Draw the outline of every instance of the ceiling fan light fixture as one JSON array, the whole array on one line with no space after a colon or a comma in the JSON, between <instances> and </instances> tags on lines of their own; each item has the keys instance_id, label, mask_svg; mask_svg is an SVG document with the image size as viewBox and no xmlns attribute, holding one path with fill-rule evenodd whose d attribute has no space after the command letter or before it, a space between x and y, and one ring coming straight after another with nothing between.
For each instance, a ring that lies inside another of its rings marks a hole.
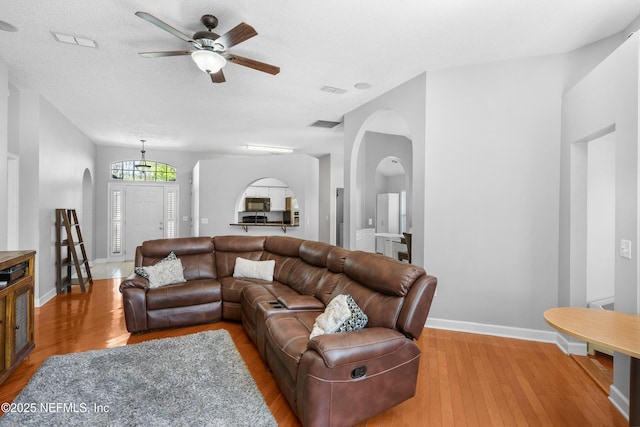
<instances>
[{"instance_id":1,"label":"ceiling fan light fixture","mask_svg":"<svg viewBox=\"0 0 640 427\"><path fill-rule=\"evenodd\" d=\"M209 74L216 73L226 65L226 59L221 55L215 52L208 50L196 50L191 53L192 58L200 70Z\"/></svg>"},{"instance_id":2,"label":"ceiling fan light fixture","mask_svg":"<svg viewBox=\"0 0 640 427\"><path fill-rule=\"evenodd\" d=\"M265 146L259 145L246 145L246 149L258 151L264 151L272 153L293 153L293 148L281 147Z\"/></svg>"}]
</instances>

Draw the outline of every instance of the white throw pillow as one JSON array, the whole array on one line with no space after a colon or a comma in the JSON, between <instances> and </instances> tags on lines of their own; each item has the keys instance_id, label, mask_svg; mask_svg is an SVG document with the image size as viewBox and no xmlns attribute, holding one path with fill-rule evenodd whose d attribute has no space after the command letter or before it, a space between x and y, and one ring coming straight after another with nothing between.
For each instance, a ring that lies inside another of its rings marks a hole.
<instances>
[{"instance_id":1,"label":"white throw pillow","mask_svg":"<svg viewBox=\"0 0 640 427\"><path fill-rule=\"evenodd\" d=\"M185 282L183 271L183 267L179 258L175 260L165 261L157 263L156 265L144 267L145 271L149 276L148 278L150 287L154 288L170 284Z\"/></svg>"},{"instance_id":2,"label":"white throw pillow","mask_svg":"<svg viewBox=\"0 0 640 427\"><path fill-rule=\"evenodd\" d=\"M275 260L259 261L254 261L238 257L235 262L233 277L258 279L268 281L273 281L273 277L275 266Z\"/></svg>"},{"instance_id":3,"label":"white throw pillow","mask_svg":"<svg viewBox=\"0 0 640 427\"><path fill-rule=\"evenodd\" d=\"M324 312L316 318L313 329L310 335L310 339L318 335L334 333L338 330L341 325L351 317L351 312L347 300L347 295L338 295L327 305Z\"/></svg>"}]
</instances>

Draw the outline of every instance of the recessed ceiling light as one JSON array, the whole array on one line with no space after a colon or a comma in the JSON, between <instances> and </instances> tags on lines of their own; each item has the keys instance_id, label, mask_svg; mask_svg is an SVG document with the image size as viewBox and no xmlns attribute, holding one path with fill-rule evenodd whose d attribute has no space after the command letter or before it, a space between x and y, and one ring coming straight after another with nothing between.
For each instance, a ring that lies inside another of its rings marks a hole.
<instances>
[{"instance_id":1,"label":"recessed ceiling light","mask_svg":"<svg viewBox=\"0 0 640 427\"><path fill-rule=\"evenodd\" d=\"M320 88L322 89L319 90L323 91L336 94L343 94L347 92L345 89L329 86L326 85Z\"/></svg>"},{"instance_id":2,"label":"recessed ceiling light","mask_svg":"<svg viewBox=\"0 0 640 427\"><path fill-rule=\"evenodd\" d=\"M371 84L366 82L360 82L358 83L357 83L353 86L357 89L361 89L362 90L371 88Z\"/></svg>"},{"instance_id":3,"label":"recessed ceiling light","mask_svg":"<svg viewBox=\"0 0 640 427\"><path fill-rule=\"evenodd\" d=\"M64 43L82 46L87 47L97 48L97 44L94 40L61 33L52 32L52 34L57 41Z\"/></svg>"},{"instance_id":4,"label":"recessed ceiling light","mask_svg":"<svg viewBox=\"0 0 640 427\"><path fill-rule=\"evenodd\" d=\"M8 32L17 32L18 30L16 27L4 21L1 21L0 19L0 30Z\"/></svg>"},{"instance_id":5,"label":"recessed ceiling light","mask_svg":"<svg viewBox=\"0 0 640 427\"><path fill-rule=\"evenodd\" d=\"M293 152L293 148L281 147L266 146L258 145L247 145L245 148L250 150L263 151L274 153L291 153Z\"/></svg>"}]
</instances>

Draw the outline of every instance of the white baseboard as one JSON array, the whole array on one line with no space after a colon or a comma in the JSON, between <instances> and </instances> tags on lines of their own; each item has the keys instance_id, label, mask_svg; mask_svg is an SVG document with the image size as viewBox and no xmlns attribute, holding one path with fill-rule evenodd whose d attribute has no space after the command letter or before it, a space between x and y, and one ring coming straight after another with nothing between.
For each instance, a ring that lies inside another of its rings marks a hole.
<instances>
[{"instance_id":1,"label":"white baseboard","mask_svg":"<svg viewBox=\"0 0 640 427\"><path fill-rule=\"evenodd\" d=\"M38 297L34 302L35 307L40 307L56 296L56 289L54 288L45 294L41 296Z\"/></svg>"},{"instance_id":2,"label":"white baseboard","mask_svg":"<svg viewBox=\"0 0 640 427\"><path fill-rule=\"evenodd\" d=\"M628 421L629 418L629 399L614 385L610 386L609 400L619 411Z\"/></svg>"},{"instance_id":3,"label":"white baseboard","mask_svg":"<svg viewBox=\"0 0 640 427\"><path fill-rule=\"evenodd\" d=\"M561 350L567 354L574 354L583 355L587 354L587 347L586 343L580 342L571 342L563 335L556 331L550 331L521 328L498 325L484 324L479 323L444 319L428 318L426 324L427 327L462 332L504 337L540 342L555 343Z\"/></svg>"},{"instance_id":4,"label":"white baseboard","mask_svg":"<svg viewBox=\"0 0 640 427\"><path fill-rule=\"evenodd\" d=\"M554 332L556 336L556 345L566 354L573 354L583 356L587 355L588 351L588 346L586 342L577 342L568 340L566 336L558 332Z\"/></svg>"},{"instance_id":5,"label":"white baseboard","mask_svg":"<svg viewBox=\"0 0 640 427\"><path fill-rule=\"evenodd\" d=\"M556 332L504 326L462 321L432 318L427 318L426 326L432 328L487 335L527 340L540 342L557 343L557 334Z\"/></svg>"}]
</instances>

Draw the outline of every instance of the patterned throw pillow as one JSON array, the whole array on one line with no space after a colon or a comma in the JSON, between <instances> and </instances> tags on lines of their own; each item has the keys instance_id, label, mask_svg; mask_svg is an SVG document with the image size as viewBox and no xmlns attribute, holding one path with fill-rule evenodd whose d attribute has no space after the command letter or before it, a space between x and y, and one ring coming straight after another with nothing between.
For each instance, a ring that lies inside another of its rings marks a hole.
<instances>
[{"instance_id":1,"label":"patterned throw pillow","mask_svg":"<svg viewBox=\"0 0 640 427\"><path fill-rule=\"evenodd\" d=\"M175 260L171 260L160 262L152 266L145 267L146 272L149 274L149 287L154 288L166 285L185 282L181 260L177 259Z\"/></svg>"},{"instance_id":2,"label":"patterned throw pillow","mask_svg":"<svg viewBox=\"0 0 640 427\"><path fill-rule=\"evenodd\" d=\"M148 273L145 269L145 267L135 267L134 270L135 273L144 278L149 279L149 275ZM159 263L165 262L168 261L174 261L178 259L174 252L172 250L166 257L158 262Z\"/></svg>"},{"instance_id":3,"label":"patterned throw pillow","mask_svg":"<svg viewBox=\"0 0 640 427\"><path fill-rule=\"evenodd\" d=\"M318 335L329 334L337 332L339 327L351 316L350 310L346 300L347 296L345 295L338 295L334 298L333 298L325 308L324 312L317 317L310 335L310 339Z\"/></svg>"},{"instance_id":4,"label":"patterned throw pillow","mask_svg":"<svg viewBox=\"0 0 640 427\"><path fill-rule=\"evenodd\" d=\"M326 307L324 312L317 317L310 335L310 339L318 335L352 331L363 329L367 324L368 318L350 295L341 295L336 296Z\"/></svg>"},{"instance_id":5,"label":"patterned throw pillow","mask_svg":"<svg viewBox=\"0 0 640 427\"><path fill-rule=\"evenodd\" d=\"M340 325L337 332L344 332L358 330L365 328L368 322L368 317L360 308L351 296L352 295L347 295L346 301L348 306L351 313L350 317Z\"/></svg>"}]
</instances>

